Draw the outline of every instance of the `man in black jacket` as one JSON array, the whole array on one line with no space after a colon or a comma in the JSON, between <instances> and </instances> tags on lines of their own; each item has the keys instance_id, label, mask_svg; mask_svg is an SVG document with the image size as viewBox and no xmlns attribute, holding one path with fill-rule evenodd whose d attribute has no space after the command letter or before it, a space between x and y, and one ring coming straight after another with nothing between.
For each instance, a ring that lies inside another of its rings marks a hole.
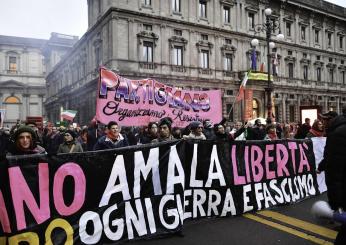
<instances>
[{"instance_id":1,"label":"man in black jacket","mask_svg":"<svg viewBox=\"0 0 346 245\"><path fill-rule=\"evenodd\" d=\"M330 122L327 134L327 139L325 148L324 159L326 163L326 168L325 172L326 176L326 183L328 191L328 195L329 203L332 209L338 212L346 211L346 152L345 148L346 144L346 106L344 106L342 110L342 115L336 117ZM340 231L337 236L334 244L346 244L346 225L343 224Z\"/></svg>"}]
</instances>

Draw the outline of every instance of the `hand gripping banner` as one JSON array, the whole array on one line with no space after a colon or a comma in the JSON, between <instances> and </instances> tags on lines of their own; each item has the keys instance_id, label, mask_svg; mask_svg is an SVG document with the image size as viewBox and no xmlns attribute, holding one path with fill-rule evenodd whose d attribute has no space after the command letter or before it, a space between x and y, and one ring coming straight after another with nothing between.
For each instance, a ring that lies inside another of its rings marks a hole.
<instances>
[{"instance_id":1,"label":"hand gripping banner","mask_svg":"<svg viewBox=\"0 0 346 245\"><path fill-rule=\"evenodd\" d=\"M180 231L186 221L199 218L232 216L285 204L291 204L319 193L316 181L315 162L311 141L291 140L271 141L216 142L210 141L177 141L129 147L106 151L65 154L49 157L13 157L1 163L0 204L0 227L1 231L0 242L14 244L25 241L31 244L93 244L116 243L120 241L156 237Z\"/></svg>"}]
</instances>

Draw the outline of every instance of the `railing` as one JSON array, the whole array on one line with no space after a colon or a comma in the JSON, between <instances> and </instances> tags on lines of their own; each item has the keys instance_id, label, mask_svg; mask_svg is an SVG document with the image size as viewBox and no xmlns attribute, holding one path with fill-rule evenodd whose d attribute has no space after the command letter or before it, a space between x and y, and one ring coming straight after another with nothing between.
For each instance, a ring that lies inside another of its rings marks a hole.
<instances>
[{"instance_id":1,"label":"railing","mask_svg":"<svg viewBox=\"0 0 346 245\"><path fill-rule=\"evenodd\" d=\"M171 65L171 70L174 72L178 72L185 73L186 72L186 68L183 66L175 65Z\"/></svg>"},{"instance_id":2,"label":"railing","mask_svg":"<svg viewBox=\"0 0 346 245\"><path fill-rule=\"evenodd\" d=\"M153 63L145 62L140 62L139 64L140 68L145 69L153 70L157 68L157 64Z\"/></svg>"},{"instance_id":3,"label":"railing","mask_svg":"<svg viewBox=\"0 0 346 245\"><path fill-rule=\"evenodd\" d=\"M205 75L212 75L212 70L208 68L199 68L199 73Z\"/></svg>"}]
</instances>

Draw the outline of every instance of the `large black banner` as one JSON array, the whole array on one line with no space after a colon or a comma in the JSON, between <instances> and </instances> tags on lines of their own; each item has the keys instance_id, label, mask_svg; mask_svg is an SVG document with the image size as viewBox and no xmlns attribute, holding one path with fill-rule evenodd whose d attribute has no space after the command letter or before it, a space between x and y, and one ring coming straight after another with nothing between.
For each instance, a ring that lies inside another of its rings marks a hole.
<instances>
[{"instance_id":1,"label":"large black banner","mask_svg":"<svg viewBox=\"0 0 346 245\"><path fill-rule=\"evenodd\" d=\"M23 241L33 244L94 244L113 243L124 240L140 239L179 231L187 220L203 217L239 215L249 211L267 208L278 205L291 204L318 193L315 170L315 161L311 141L246 141L242 142L178 141L129 147L108 151L67 154L56 156L43 156L39 158L21 157L13 157L0 165L0 218L2 234L0 244L17 244Z\"/></svg>"}]
</instances>

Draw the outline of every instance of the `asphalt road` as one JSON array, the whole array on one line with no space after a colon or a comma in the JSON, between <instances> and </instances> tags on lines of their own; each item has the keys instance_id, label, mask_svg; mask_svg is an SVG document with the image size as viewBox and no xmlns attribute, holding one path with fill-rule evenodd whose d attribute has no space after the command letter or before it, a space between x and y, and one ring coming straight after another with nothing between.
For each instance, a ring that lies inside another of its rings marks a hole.
<instances>
[{"instance_id":1,"label":"asphalt road","mask_svg":"<svg viewBox=\"0 0 346 245\"><path fill-rule=\"evenodd\" d=\"M332 244L336 234L337 224L333 224L329 222L319 222L314 220L310 212L311 206L318 200L326 200L326 193L289 206L278 207L274 209L251 213L242 216L223 218L208 218L195 221L190 221L184 224L183 232L183 236L173 236L164 238L148 240L127 242L126 244L133 245L160 245L191 245L195 244L202 245L272 245L297 245L320 244Z\"/></svg>"}]
</instances>

